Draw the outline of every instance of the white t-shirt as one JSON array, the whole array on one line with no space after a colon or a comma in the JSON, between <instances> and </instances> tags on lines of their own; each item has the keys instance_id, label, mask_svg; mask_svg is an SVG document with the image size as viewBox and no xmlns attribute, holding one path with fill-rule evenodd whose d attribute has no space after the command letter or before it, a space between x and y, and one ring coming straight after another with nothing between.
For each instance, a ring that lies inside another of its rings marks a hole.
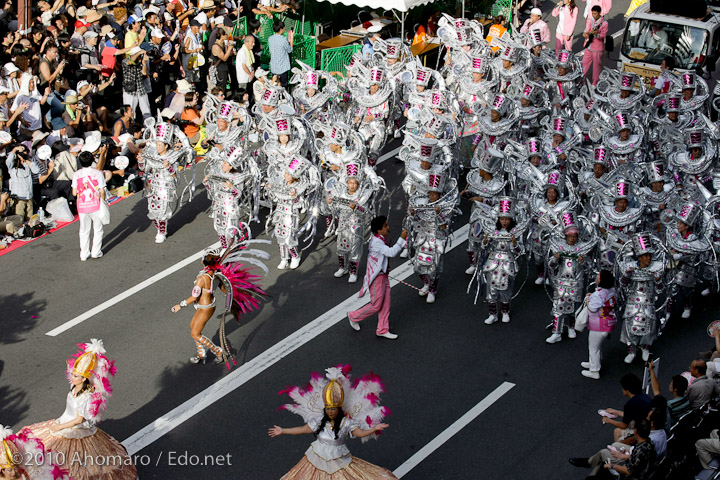
<instances>
[{"instance_id":1,"label":"white t-shirt","mask_svg":"<svg viewBox=\"0 0 720 480\"><path fill-rule=\"evenodd\" d=\"M250 77L245 71L242 67L242 65L246 65L251 72L253 71L253 65L249 63L248 49L244 45L239 50L236 57L236 68L237 82L240 84L245 84L250 81Z\"/></svg>"}]
</instances>

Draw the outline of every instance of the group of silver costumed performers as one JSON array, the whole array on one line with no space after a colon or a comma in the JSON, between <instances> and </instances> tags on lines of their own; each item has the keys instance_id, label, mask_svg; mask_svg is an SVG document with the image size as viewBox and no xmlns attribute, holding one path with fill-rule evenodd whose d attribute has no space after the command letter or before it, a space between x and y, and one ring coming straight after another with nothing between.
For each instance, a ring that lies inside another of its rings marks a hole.
<instances>
[{"instance_id":1,"label":"group of silver costumed performers","mask_svg":"<svg viewBox=\"0 0 720 480\"><path fill-rule=\"evenodd\" d=\"M210 196L215 228L223 248L249 238L249 224L259 221L260 208L267 208L265 231L276 239L281 259L277 269L296 269L316 236L319 217L325 217L325 238L336 237L338 268L333 276L355 282L371 218L390 211L388 187L374 169L388 139L403 137L397 158L405 164L403 226L410 234L401 256L409 259L422 285L417 292L429 303L436 302L445 252L453 236L453 221L463 197L471 203L468 239L468 291L488 303L487 325L511 322L511 301L527 283L545 289L552 302L549 344L576 337L575 316L586 298L586 288L600 270L609 270L615 280L627 364L638 355L649 359L651 346L675 311L684 319L690 318L696 287L704 296L718 290L717 249L720 245L720 222L716 219L720 173L716 161L720 132L711 120L708 84L694 73L663 72L662 90L648 88L642 78L606 68L595 88L584 79L580 59L568 50L552 51L543 43L539 29L487 39L479 22L442 15L438 34L447 52L440 71L422 65L398 39L372 38L372 54L355 53L341 79L301 64L292 70L291 93L262 76L254 85L257 102L251 111L236 103L206 98L209 121L204 183ZM179 160L192 160L193 152L176 127L149 124L156 146L145 150L150 216L158 227L157 241L164 240L172 202L186 195L177 193L176 171ZM175 142L167 156L167 141Z\"/></svg>"},{"instance_id":2,"label":"group of silver costumed performers","mask_svg":"<svg viewBox=\"0 0 720 480\"><path fill-rule=\"evenodd\" d=\"M189 361L204 364L208 355L229 367L235 361L223 330L225 314L239 315L258 307L265 294L243 264L263 268L270 255L253 247L249 226L265 213L265 231L275 238L280 254L278 269L296 269L316 236L318 220L325 218L324 238L336 238L338 269L333 275L354 284L372 217L390 212L388 188L375 169L387 140L402 136L398 158L405 164L403 226L410 234L401 256L409 259L423 287L416 288L428 304L436 301L445 252L453 239L453 221L463 196L469 203L467 290L488 303L487 325L511 322L511 303L522 287L546 289L553 309L536 328L552 328L547 344L576 337L575 317L586 296L586 288L602 269L613 274L627 362L649 358L651 347L675 312L683 321L691 318L694 296L717 293L720 240L720 170L717 165L719 130L711 120L707 81L693 73L663 72L665 89L651 89L633 74L604 69L595 88L586 83L579 59L570 51L551 52L542 42L539 29L526 34L508 33L488 43L479 22L443 15L437 32L448 54L440 71L420 65L398 39L373 39L373 54L354 54L341 80L302 64L292 70L292 94L263 76L254 85L257 101L251 111L237 103L206 97L207 139L203 182L212 203L212 217L221 248L207 253L190 296L172 308L173 313L193 303L195 310L190 330L198 352ZM320 470L329 478L395 478L391 472L351 456L344 442L349 437L369 438L388 426L381 423L387 409L378 405L381 381L372 375L351 383L346 365L313 376L307 387L286 390L294 402L285 408L304 417L302 427L270 429L269 435L315 433L316 440L286 478L312 478ZM101 342L86 344L68 374L73 386L65 415L56 421L33 425L16 435L3 431L4 449L43 449L42 441L55 442L53 449L82 449L85 435L110 452L123 448L93 425L109 391L107 359ZM179 202L194 195L194 182L181 185L179 170L196 167L196 153L177 125L147 121L143 154L149 215L157 227L156 243L166 240L168 222ZM215 291L219 286L227 296L218 346L201 332L215 311ZM134 467L105 478L135 478ZM48 432L73 429L72 435L51 437ZM3 468L13 467L2 457Z\"/></svg>"}]
</instances>

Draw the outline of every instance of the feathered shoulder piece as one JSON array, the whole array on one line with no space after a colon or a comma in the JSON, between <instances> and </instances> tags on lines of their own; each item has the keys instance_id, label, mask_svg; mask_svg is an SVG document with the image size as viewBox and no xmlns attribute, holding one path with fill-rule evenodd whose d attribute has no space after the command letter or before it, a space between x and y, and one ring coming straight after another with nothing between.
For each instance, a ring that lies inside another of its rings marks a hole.
<instances>
[{"instance_id":1,"label":"feathered shoulder piece","mask_svg":"<svg viewBox=\"0 0 720 480\"><path fill-rule=\"evenodd\" d=\"M30 430L26 428L15 434L8 428L0 425L0 470L11 469L18 469L23 478L27 478L31 480L70 480L68 472L52 462L52 455L45 455L48 453L42 441L34 436Z\"/></svg>"},{"instance_id":2,"label":"feathered shoulder piece","mask_svg":"<svg viewBox=\"0 0 720 480\"><path fill-rule=\"evenodd\" d=\"M107 401L112 395L111 379L115 376L117 369L114 363L107 358L103 342L98 339L91 339L90 343L78 344L79 351L67 360L67 367L66 374L69 382L73 374L82 376L89 381L91 386L90 391L91 398L89 407L90 421L94 423L100 421L101 411L107 410Z\"/></svg>"},{"instance_id":3,"label":"feathered shoulder piece","mask_svg":"<svg viewBox=\"0 0 720 480\"><path fill-rule=\"evenodd\" d=\"M304 386L292 386L280 391L279 395L287 394L293 402L284 405L279 409L284 409L301 416L305 422L318 421L322 418L325 406L327 393L325 389L332 382L336 382L342 389L342 407L344 415L357 424L359 428L369 429L382 422L385 417L391 413L388 408L380 405L380 395L384 390L384 385L380 377L372 373L353 380L350 375L351 365L340 365L326 369L326 376L316 372L312 372L310 381ZM362 438L363 443L371 437L377 438L378 433ZM333 398L337 400L337 390Z\"/></svg>"}]
</instances>

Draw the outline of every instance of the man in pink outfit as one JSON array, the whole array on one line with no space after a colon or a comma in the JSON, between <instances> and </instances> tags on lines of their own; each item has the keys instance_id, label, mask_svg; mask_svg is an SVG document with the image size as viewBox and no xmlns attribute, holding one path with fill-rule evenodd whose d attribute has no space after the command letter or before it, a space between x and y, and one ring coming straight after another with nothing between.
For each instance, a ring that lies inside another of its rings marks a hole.
<instances>
[{"instance_id":1,"label":"man in pink outfit","mask_svg":"<svg viewBox=\"0 0 720 480\"><path fill-rule=\"evenodd\" d=\"M542 11L538 8L533 8L530 13L530 18L526 20L520 30L521 33L528 33L532 30L539 30L541 33L541 39L546 45L550 43L551 37L550 30L546 22L542 21Z\"/></svg>"},{"instance_id":2,"label":"man in pink outfit","mask_svg":"<svg viewBox=\"0 0 720 480\"><path fill-rule=\"evenodd\" d=\"M397 335L389 332L389 321L391 289L388 278L388 257L396 257L406 245L407 231L403 230L395 245L391 247L386 244L389 231L386 217L380 216L371 220L371 230L373 235L370 240L368 258L365 277L359 296L362 297L368 289L371 297L370 303L355 311L348 312L348 317L352 328L357 331L361 330L358 322L378 312L378 323L376 331L377 336L396 340Z\"/></svg>"},{"instance_id":3,"label":"man in pink outfit","mask_svg":"<svg viewBox=\"0 0 720 480\"><path fill-rule=\"evenodd\" d=\"M601 15L601 7L596 5L591 8L591 16L587 17L586 25L583 37L588 40L592 34L592 40L585 51L582 62L584 75L588 76L591 65L593 70L592 77L592 82L593 86L597 85L602 67L602 60L605 49L605 39L608 33L608 23Z\"/></svg>"}]
</instances>

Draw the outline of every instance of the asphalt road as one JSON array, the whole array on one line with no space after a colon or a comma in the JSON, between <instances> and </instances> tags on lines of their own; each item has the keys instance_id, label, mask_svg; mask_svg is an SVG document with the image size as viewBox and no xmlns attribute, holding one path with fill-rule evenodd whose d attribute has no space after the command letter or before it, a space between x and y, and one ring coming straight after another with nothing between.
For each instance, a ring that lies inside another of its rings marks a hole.
<instances>
[{"instance_id":1,"label":"asphalt road","mask_svg":"<svg viewBox=\"0 0 720 480\"><path fill-rule=\"evenodd\" d=\"M192 310L171 314L170 307L188 295L200 265L197 260L54 337L46 333L217 242L203 189L170 220L168 241L160 246L153 243L155 232L146 215L146 201L138 194L112 207L112 223L105 228L104 258L80 263L76 223L0 258L4 279L0 303L0 422L15 428L61 415L67 388L64 360L75 352L75 343L101 337L118 367L113 396L101 427L119 440L134 439L141 478L188 478L278 479L301 458L312 436L268 438L268 427L301 425L301 418L278 409L288 398L276 395L283 387L307 383L310 373L341 363L351 363L357 376L372 371L380 375L387 386L381 401L394 412L386 419L390 426L379 441L349 443L353 454L394 471L505 382L515 385L402 477L408 479L508 478L517 479L583 478L586 473L567 464L567 457L590 454L611 441L611 428L600 424L597 409L623 406L618 378L630 371L642 376L640 362L629 367L622 363L625 352L617 330L606 343L602 380L595 381L581 377L579 363L587 358L586 333L552 346L545 344L551 303L543 289L528 280L512 307L512 322L486 326L487 307L467 293L465 238L456 236L454 249L447 254L436 304L427 305L412 288L398 284L392 291L391 330L401 335L395 342L374 336L375 319L364 322L360 332L352 331L343 317L326 313L356 295L359 286L332 277L337 267L333 240L318 240L296 271L275 271L278 255L275 246L269 246L271 273L262 282L271 297L260 312L243 317L242 325L231 325L228 333L241 365L228 374L224 367L187 363L194 350L188 327ZM652 351L663 359L660 374L664 386L672 374L685 371L697 352L711 347L704 327L718 316L717 296L699 300L690 321L674 318ZM145 447L135 433L193 398L196 408L184 422ZM399 234L402 198L399 186L403 164L391 158L377 167L392 189L391 238ZM322 318L333 318L328 329L304 335L304 343L292 351L279 353L271 348ZM217 329L216 319L206 326L207 335ZM466 222L466 216L457 219L457 229ZM202 460L206 465L182 465ZM413 275L406 281L421 285ZM233 389L223 384L232 377ZM213 385L217 392L203 396ZM206 398L219 398L207 406Z\"/></svg>"}]
</instances>

